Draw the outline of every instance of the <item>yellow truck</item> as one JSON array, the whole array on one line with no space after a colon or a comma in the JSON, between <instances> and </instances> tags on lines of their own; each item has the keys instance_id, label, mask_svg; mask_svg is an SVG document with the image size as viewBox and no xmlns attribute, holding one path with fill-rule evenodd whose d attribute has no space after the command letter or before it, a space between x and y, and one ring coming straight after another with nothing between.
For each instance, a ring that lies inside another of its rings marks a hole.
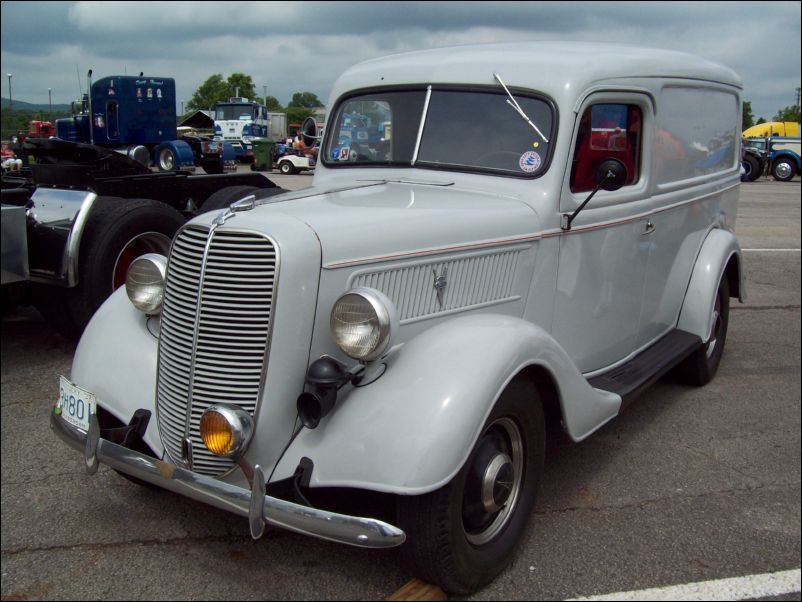
<instances>
[{"instance_id":1,"label":"yellow truck","mask_svg":"<svg viewBox=\"0 0 802 602\"><path fill-rule=\"evenodd\" d=\"M750 127L742 132L742 138L760 137L781 136L788 137L799 137L799 124L795 122L767 122Z\"/></svg>"}]
</instances>

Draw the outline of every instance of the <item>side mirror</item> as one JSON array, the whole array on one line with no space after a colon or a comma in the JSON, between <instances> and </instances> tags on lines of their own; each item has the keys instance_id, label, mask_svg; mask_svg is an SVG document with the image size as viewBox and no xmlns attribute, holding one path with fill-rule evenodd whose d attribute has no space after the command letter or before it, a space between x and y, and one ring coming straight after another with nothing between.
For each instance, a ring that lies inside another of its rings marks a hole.
<instances>
[{"instance_id":1,"label":"side mirror","mask_svg":"<svg viewBox=\"0 0 802 602\"><path fill-rule=\"evenodd\" d=\"M620 189L624 184L628 177L627 169L623 162L614 158L609 158L601 162L597 169L596 174L597 188L609 191L614 191Z\"/></svg>"},{"instance_id":2,"label":"side mirror","mask_svg":"<svg viewBox=\"0 0 802 602\"><path fill-rule=\"evenodd\" d=\"M600 189L608 191L615 191L621 188L627 180L628 175L626 166L620 160L613 158L608 158L601 162L598 167L596 173L596 178L597 184L595 188L580 206L571 214L563 214L561 220L561 229L567 231L571 229L571 225L573 221L580 212Z\"/></svg>"}]
</instances>

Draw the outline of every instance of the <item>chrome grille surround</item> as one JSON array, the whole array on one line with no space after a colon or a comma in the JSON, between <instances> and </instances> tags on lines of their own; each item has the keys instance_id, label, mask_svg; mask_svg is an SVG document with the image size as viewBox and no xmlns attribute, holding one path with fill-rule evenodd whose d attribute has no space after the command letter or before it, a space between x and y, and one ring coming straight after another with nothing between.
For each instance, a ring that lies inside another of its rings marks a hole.
<instances>
[{"instance_id":1,"label":"chrome grille surround","mask_svg":"<svg viewBox=\"0 0 802 602\"><path fill-rule=\"evenodd\" d=\"M161 440L170 459L179 465L208 476L223 476L236 466L231 459L215 456L203 444L199 431L200 418L204 410L215 403L233 403L254 416L262 394L269 353L271 323L278 280L279 257L276 243L259 232L192 225L182 229L174 240L168 265L159 341L156 413ZM188 438L192 445L191 464L187 460L184 440Z\"/></svg>"}]
</instances>

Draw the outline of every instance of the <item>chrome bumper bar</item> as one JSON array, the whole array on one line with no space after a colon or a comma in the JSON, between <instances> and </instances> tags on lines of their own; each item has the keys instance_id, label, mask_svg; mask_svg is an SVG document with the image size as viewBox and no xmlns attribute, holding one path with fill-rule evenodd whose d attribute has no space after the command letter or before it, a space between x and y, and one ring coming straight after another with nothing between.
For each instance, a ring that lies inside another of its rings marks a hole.
<instances>
[{"instance_id":1,"label":"chrome bumper bar","mask_svg":"<svg viewBox=\"0 0 802 602\"><path fill-rule=\"evenodd\" d=\"M314 537L361 547L382 548L398 546L406 540L405 532L392 525L375 519L349 516L301 505L264 495L264 478L261 469L256 467L253 488L248 490L199 474L137 452L101 438L96 416L92 415L89 434L63 420L55 410L51 412L50 426L60 438L73 448L84 453L88 473L93 474L101 462L114 469L173 492L233 513L249 518L252 536L257 539L262 533L265 523Z\"/></svg>"}]
</instances>

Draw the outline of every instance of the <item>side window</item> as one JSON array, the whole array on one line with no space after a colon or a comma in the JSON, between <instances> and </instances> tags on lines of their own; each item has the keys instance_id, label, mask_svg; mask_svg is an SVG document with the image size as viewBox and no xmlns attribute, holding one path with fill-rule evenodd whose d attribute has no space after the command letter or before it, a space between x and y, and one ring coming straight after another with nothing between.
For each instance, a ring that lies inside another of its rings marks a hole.
<instances>
[{"instance_id":1,"label":"side window","mask_svg":"<svg viewBox=\"0 0 802 602\"><path fill-rule=\"evenodd\" d=\"M610 158L619 159L626 167L628 176L625 185L631 185L639 179L642 149L642 114L639 106L624 104L596 104L587 108L580 119L578 133L574 150L570 182L570 188L573 193L591 191L597 184L597 169L601 162Z\"/></svg>"}]
</instances>

